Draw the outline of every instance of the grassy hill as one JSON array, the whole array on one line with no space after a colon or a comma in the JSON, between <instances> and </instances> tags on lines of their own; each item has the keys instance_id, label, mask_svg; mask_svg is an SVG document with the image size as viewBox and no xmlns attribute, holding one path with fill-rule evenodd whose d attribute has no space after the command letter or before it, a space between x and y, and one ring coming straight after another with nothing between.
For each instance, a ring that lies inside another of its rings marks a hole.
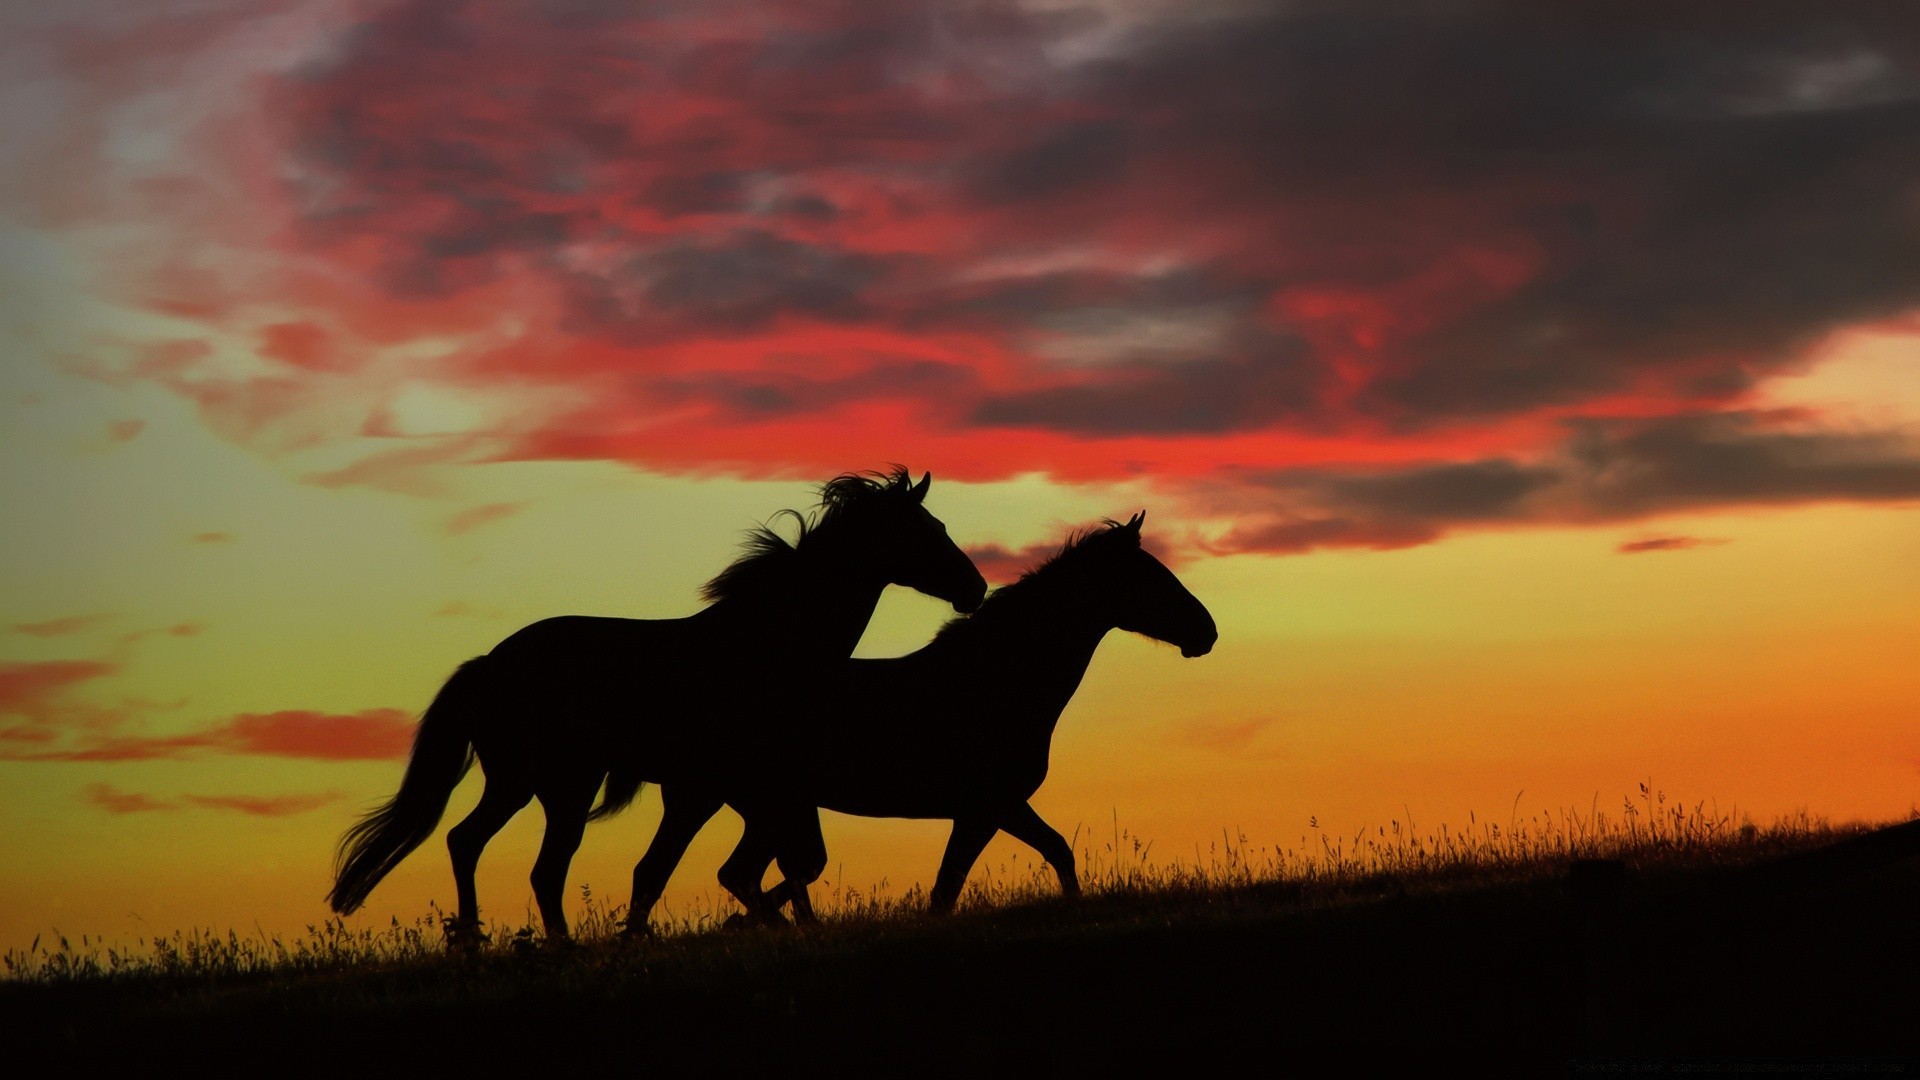
<instances>
[{"instance_id":1,"label":"grassy hill","mask_svg":"<svg viewBox=\"0 0 1920 1080\"><path fill-rule=\"evenodd\" d=\"M500 1074L533 1057L553 1066L708 1072L793 1068L864 1075L1231 1068L1336 1076L1305 1062L1330 1054L1360 1075L1473 1062L1476 1074L1566 1075L1571 1060L1624 1057L1801 1056L1896 1059L1920 1052L1920 821L1870 832L1799 820L1762 828L1652 808L1645 818L1612 823L1574 818L1426 838L1386 831L1259 860L1229 846L1205 866L1156 868L1127 858L1123 837L1092 860L1096 890L1076 904L1043 897L1039 882L988 883L948 920L913 915L912 901L841 898L825 925L812 929L682 932L635 944L606 938L613 913L594 912L582 945L556 948L510 933L473 955L447 955L430 920L373 933L326 923L292 944L186 934L149 942L133 955L59 942L9 956L0 1007L15 1040L79 1063L189 1061L211 1069L343 1075L435 1069ZM1874 1075L1912 1075L1912 1067L1883 1060Z\"/></svg>"}]
</instances>

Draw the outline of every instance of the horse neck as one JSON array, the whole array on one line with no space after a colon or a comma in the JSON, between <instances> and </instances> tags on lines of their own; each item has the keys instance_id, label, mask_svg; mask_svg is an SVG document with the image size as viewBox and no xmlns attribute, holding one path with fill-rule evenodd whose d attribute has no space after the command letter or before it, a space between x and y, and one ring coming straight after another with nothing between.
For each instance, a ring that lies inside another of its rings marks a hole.
<instances>
[{"instance_id":1,"label":"horse neck","mask_svg":"<svg viewBox=\"0 0 1920 1080\"><path fill-rule=\"evenodd\" d=\"M863 573L846 566L828 567L797 582L793 594L795 631L809 635L808 651L839 657L850 656L862 636L888 583L877 575Z\"/></svg>"},{"instance_id":2,"label":"horse neck","mask_svg":"<svg viewBox=\"0 0 1920 1080\"><path fill-rule=\"evenodd\" d=\"M710 618L746 628L750 634L772 634L793 645L791 650L812 656L843 657L850 655L865 631L887 582L838 546L815 543L817 536L804 542L785 579L757 594L726 599L708 609Z\"/></svg>"},{"instance_id":3,"label":"horse neck","mask_svg":"<svg viewBox=\"0 0 1920 1080\"><path fill-rule=\"evenodd\" d=\"M1035 581L1032 593L1006 597L1002 609L976 615L972 642L978 661L1007 674L1010 685L1041 700L1057 698L1061 708L1076 690L1105 634L1115 626L1111 620L1100 617L1061 588Z\"/></svg>"}]
</instances>

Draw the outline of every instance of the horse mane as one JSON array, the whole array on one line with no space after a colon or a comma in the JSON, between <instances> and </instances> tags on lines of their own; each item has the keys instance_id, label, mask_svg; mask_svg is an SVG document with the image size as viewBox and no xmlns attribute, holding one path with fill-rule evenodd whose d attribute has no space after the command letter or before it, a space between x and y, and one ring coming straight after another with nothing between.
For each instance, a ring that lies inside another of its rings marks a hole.
<instances>
[{"instance_id":1,"label":"horse mane","mask_svg":"<svg viewBox=\"0 0 1920 1080\"><path fill-rule=\"evenodd\" d=\"M934 637L936 641L960 633L983 617L989 618L1045 587L1047 583L1060 577L1060 567L1071 566L1089 550L1098 550L1123 538L1133 546L1139 546L1138 533L1111 519L1101 519L1099 524L1070 532L1059 549L1036 565L1025 570L1016 581L993 590L972 614L956 616L945 622Z\"/></svg>"},{"instance_id":2,"label":"horse mane","mask_svg":"<svg viewBox=\"0 0 1920 1080\"><path fill-rule=\"evenodd\" d=\"M766 523L748 530L742 542L742 554L700 588L702 598L711 603L763 591L787 577L797 565L797 556L811 538L844 516L852 508L879 498L903 496L913 487L908 469L895 464L887 471L849 472L837 476L818 487L819 505L814 513L808 516L789 508L778 511L770 521L789 516L797 523L797 539L789 542Z\"/></svg>"}]
</instances>

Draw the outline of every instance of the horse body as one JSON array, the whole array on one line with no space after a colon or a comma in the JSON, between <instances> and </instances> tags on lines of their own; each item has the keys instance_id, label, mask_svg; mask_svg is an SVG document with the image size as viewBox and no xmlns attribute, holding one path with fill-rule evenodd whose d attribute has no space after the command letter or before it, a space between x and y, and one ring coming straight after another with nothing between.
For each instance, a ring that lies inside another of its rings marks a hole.
<instances>
[{"instance_id":1,"label":"horse body","mask_svg":"<svg viewBox=\"0 0 1920 1080\"><path fill-rule=\"evenodd\" d=\"M1080 683L1105 630L1089 626L1040 629L997 614L989 619L1003 626L973 625L900 659L848 661L843 694L835 697L831 716L811 724L797 759L803 766L788 773L807 799L820 807L859 816L952 819L979 805L1031 798L1047 777L1054 727ZM902 701L914 701L911 720L903 722Z\"/></svg>"},{"instance_id":2,"label":"horse body","mask_svg":"<svg viewBox=\"0 0 1920 1080\"><path fill-rule=\"evenodd\" d=\"M994 833L1003 829L1036 848L1053 867L1066 894L1079 890L1070 845L1027 804L1047 776L1053 730L1107 632L1120 628L1179 645L1189 658L1209 652L1218 634L1210 614L1165 567L1139 546L1140 517L1072 542L1051 562L991 596L973 616L951 622L928 646L903 658L843 661L841 677L814 695L817 714L781 751L793 765L764 787L728 787L729 800L747 821L746 833L722 870L722 883L756 915L769 918L786 899L808 918L805 889L827 865L816 806L862 816L952 819L955 824L931 897L934 910L950 910L973 863ZM787 880L771 891L760 890L760 879L776 854Z\"/></svg>"},{"instance_id":3,"label":"horse body","mask_svg":"<svg viewBox=\"0 0 1920 1080\"><path fill-rule=\"evenodd\" d=\"M455 928L478 933L474 872L485 843L531 800L540 799L548 822L531 880L548 934L567 935L562 903L566 873L588 818L618 811L646 780L709 785L721 779L764 780L785 766L768 748L776 689L849 656L888 583L911 586L968 611L980 602L986 584L922 504L929 480L914 486L901 470L884 481L846 475L822 488L824 512L792 545L765 529L750 536L749 553L707 585L709 607L682 619L651 620L564 616L530 624L455 672L423 717L401 789L389 803L369 814L344 837L331 904L343 914L357 908L378 881L432 832L471 756L479 761L488 781L478 806L447 834L459 898ZM599 811L591 803L605 781L607 794Z\"/></svg>"}]
</instances>

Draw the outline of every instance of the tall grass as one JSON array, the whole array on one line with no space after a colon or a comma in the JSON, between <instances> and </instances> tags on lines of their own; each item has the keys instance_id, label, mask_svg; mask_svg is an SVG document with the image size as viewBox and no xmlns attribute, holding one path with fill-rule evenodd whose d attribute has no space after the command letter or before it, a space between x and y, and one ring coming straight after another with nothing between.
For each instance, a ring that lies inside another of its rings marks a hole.
<instances>
[{"instance_id":1,"label":"tall grass","mask_svg":"<svg viewBox=\"0 0 1920 1080\"><path fill-rule=\"evenodd\" d=\"M1235 829L1187 854L1169 856L1114 820L1108 830L1077 830L1073 838L1082 883L1091 898L1156 898L1171 904L1230 897L1271 886L1288 886L1326 898L1387 883L1407 889L1463 882L1490 883L1556 873L1575 859L1616 858L1636 867L1733 865L1822 844L1865 828L1835 825L1803 811L1762 825L1705 801L1683 804L1644 783L1615 810L1592 805L1518 815L1519 795L1504 821L1470 814L1467 827L1420 828L1408 817L1338 835L1312 819L1296 846L1256 846ZM77 943L58 933L0 957L6 982L33 984L149 980L192 982L294 976L446 962L445 913L436 907L407 923L396 918L385 927L350 927L340 918L309 925L302 936L183 930L120 947L83 935ZM815 886L815 907L829 927L902 923L920 917L926 899L918 886L897 892L885 882L861 890L843 886L835 875ZM959 904L963 915L1050 901L1059 895L1053 872L1031 855L976 867ZM730 901L711 899L656 916L656 948L707 936L735 910ZM599 902L584 885L574 933L587 946L612 941L623 927L624 908ZM532 953L541 946L530 911L524 926L494 926L490 941L462 960Z\"/></svg>"}]
</instances>

